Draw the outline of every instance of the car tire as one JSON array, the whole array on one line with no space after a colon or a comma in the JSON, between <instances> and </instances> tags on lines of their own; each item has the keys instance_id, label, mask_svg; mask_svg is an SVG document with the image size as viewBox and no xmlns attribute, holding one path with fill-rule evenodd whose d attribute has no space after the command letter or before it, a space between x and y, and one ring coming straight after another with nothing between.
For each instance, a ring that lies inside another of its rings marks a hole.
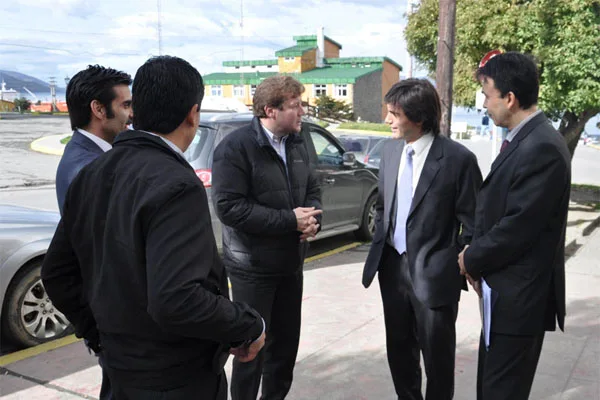
<instances>
[{"instance_id":1,"label":"car tire","mask_svg":"<svg viewBox=\"0 0 600 400\"><path fill-rule=\"evenodd\" d=\"M360 228L354 232L358 240L365 241L371 241L373 237L375 226L375 215L376 217L375 205L377 198L377 192L371 194L365 204L362 215Z\"/></svg>"},{"instance_id":2,"label":"car tire","mask_svg":"<svg viewBox=\"0 0 600 400\"><path fill-rule=\"evenodd\" d=\"M8 340L12 341L15 345L28 347L38 345L73 333L74 329L63 314L55 309L48 297L41 280L41 270L42 260L35 260L22 267L14 277L6 293L2 322L2 330Z\"/></svg>"}]
</instances>

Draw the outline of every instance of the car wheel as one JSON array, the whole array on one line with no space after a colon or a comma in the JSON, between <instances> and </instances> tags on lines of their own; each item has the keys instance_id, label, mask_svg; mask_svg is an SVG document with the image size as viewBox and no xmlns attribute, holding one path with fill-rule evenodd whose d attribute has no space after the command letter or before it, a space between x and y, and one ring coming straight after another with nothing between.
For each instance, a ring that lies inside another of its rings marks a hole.
<instances>
[{"instance_id":1,"label":"car wheel","mask_svg":"<svg viewBox=\"0 0 600 400\"><path fill-rule=\"evenodd\" d=\"M368 241L372 240L375 228L375 222L376 212L375 205L377 197L377 193L373 193L368 199L363 210L360 228L355 232L355 236L362 241Z\"/></svg>"},{"instance_id":2,"label":"car wheel","mask_svg":"<svg viewBox=\"0 0 600 400\"><path fill-rule=\"evenodd\" d=\"M44 288L41 278L41 260L37 260L25 266L16 274L7 291L2 323L4 332L10 340L14 341L16 345L33 346L73 333L73 329L65 316L53 306Z\"/></svg>"}]
</instances>

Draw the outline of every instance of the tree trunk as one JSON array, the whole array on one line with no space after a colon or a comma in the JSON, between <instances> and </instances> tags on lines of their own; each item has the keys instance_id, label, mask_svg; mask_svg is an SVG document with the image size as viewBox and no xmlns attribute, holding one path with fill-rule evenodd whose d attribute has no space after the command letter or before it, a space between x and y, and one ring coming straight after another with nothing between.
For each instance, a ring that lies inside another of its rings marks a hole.
<instances>
[{"instance_id":1,"label":"tree trunk","mask_svg":"<svg viewBox=\"0 0 600 400\"><path fill-rule=\"evenodd\" d=\"M565 139L572 159L576 147L587 122L595 115L599 113L600 109L591 109L585 111L578 115L571 112L565 112L559 126L559 132Z\"/></svg>"}]
</instances>

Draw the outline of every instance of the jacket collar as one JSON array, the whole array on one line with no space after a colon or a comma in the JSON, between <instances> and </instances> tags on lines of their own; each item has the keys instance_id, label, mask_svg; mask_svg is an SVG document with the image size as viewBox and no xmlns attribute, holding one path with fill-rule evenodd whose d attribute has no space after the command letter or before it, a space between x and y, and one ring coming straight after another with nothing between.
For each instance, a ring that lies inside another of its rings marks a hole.
<instances>
[{"instance_id":1,"label":"jacket collar","mask_svg":"<svg viewBox=\"0 0 600 400\"><path fill-rule=\"evenodd\" d=\"M105 152L96 143L87 137L77 130L75 130L72 135L71 141L76 144L80 146L93 153L99 154L103 154Z\"/></svg>"},{"instance_id":2,"label":"jacket collar","mask_svg":"<svg viewBox=\"0 0 600 400\"><path fill-rule=\"evenodd\" d=\"M253 131L260 146L265 146L272 147L266 132L264 130L259 118L255 116L253 119L251 124ZM302 143L301 133L296 134L290 134L286 140L286 144L289 143Z\"/></svg>"},{"instance_id":3,"label":"jacket collar","mask_svg":"<svg viewBox=\"0 0 600 400\"><path fill-rule=\"evenodd\" d=\"M113 147L130 146L148 146L164 152L169 155L175 158L180 162L190 168L192 168L188 162L179 154L172 149L158 136L151 135L143 131L131 130L122 132L118 135L113 144Z\"/></svg>"},{"instance_id":4,"label":"jacket collar","mask_svg":"<svg viewBox=\"0 0 600 400\"><path fill-rule=\"evenodd\" d=\"M543 123L549 123L546 116L543 112L538 114L525 124L520 129L514 138L509 143L506 147L496 158L493 162L489 173L484 182L488 180L489 178L495 171L510 155L513 151L517 149L521 141L525 138L536 128Z\"/></svg>"}]
</instances>

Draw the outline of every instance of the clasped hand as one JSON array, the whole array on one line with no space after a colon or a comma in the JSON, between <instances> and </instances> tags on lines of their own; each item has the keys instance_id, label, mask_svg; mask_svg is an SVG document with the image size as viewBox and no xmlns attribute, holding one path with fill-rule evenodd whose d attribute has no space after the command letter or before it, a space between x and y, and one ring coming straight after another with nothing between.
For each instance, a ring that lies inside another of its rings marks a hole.
<instances>
[{"instance_id":1,"label":"clasped hand","mask_svg":"<svg viewBox=\"0 0 600 400\"><path fill-rule=\"evenodd\" d=\"M322 210L315 209L315 207L298 207L293 210L296 216L297 224L297 230L302 233L300 239L302 242L306 240L311 237L314 237L318 231L319 226L316 216L322 213Z\"/></svg>"}]
</instances>

